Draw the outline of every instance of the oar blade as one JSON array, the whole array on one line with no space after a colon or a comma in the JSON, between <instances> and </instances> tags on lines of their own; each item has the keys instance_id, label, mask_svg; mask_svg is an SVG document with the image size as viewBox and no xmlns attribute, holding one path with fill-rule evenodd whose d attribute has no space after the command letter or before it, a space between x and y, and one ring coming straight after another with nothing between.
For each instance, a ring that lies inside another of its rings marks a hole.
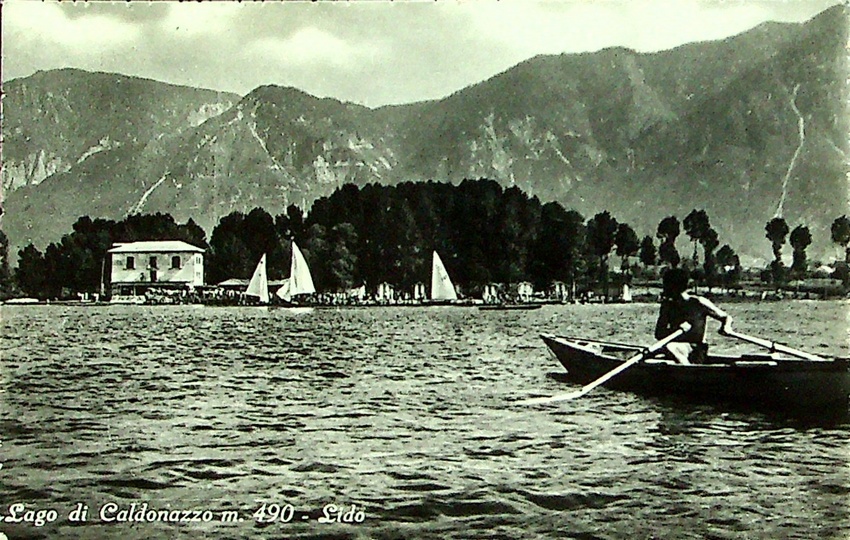
<instances>
[{"instance_id":1,"label":"oar blade","mask_svg":"<svg viewBox=\"0 0 850 540\"><path fill-rule=\"evenodd\" d=\"M543 405L576 399L586 394L583 390L578 390L576 391L552 396L535 398L528 399L517 402L520 405L532 406L537 405Z\"/></svg>"}]
</instances>

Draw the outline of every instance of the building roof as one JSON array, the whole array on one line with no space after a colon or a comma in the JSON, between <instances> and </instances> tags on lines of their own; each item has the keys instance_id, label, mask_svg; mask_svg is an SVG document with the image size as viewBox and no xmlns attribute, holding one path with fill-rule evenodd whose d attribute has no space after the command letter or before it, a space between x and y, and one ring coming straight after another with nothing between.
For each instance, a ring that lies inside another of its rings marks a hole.
<instances>
[{"instance_id":1,"label":"building roof","mask_svg":"<svg viewBox=\"0 0 850 540\"><path fill-rule=\"evenodd\" d=\"M116 243L112 248L108 250L108 253L150 253L173 252L189 252L204 253L203 249L197 247L182 241L172 240L166 240L164 241L141 241L125 243Z\"/></svg>"},{"instance_id":2,"label":"building roof","mask_svg":"<svg viewBox=\"0 0 850 540\"><path fill-rule=\"evenodd\" d=\"M234 278L230 278L217 284L218 287L245 287L249 284L249 280L245 279Z\"/></svg>"}]
</instances>

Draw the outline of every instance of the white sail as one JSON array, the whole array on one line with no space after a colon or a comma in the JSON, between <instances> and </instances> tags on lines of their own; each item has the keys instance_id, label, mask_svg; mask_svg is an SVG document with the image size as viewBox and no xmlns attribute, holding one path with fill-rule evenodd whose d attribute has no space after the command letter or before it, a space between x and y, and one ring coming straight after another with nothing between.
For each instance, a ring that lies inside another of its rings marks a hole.
<instances>
[{"instance_id":1,"label":"white sail","mask_svg":"<svg viewBox=\"0 0 850 540\"><path fill-rule=\"evenodd\" d=\"M311 294L316 292L314 286L309 267L303 255L297 245L293 241L292 246L291 269L290 276L276 293L278 297L286 301L290 301L293 296L301 294Z\"/></svg>"},{"instance_id":2,"label":"white sail","mask_svg":"<svg viewBox=\"0 0 850 540\"><path fill-rule=\"evenodd\" d=\"M445 268L436 250L433 254L432 270L431 293L431 300L457 300L457 295L455 289Z\"/></svg>"},{"instance_id":3,"label":"white sail","mask_svg":"<svg viewBox=\"0 0 850 540\"><path fill-rule=\"evenodd\" d=\"M276 291L276 295L283 300L288 301L291 299L290 286L290 279L288 278L283 280L282 286Z\"/></svg>"},{"instance_id":4,"label":"white sail","mask_svg":"<svg viewBox=\"0 0 850 540\"><path fill-rule=\"evenodd\" d=\"M265 304L269 303L269 299L268 284L266 268L266 254L263 254L253 274L245 294L259 297L260 302Z\"/></svg>"}]
</instances>

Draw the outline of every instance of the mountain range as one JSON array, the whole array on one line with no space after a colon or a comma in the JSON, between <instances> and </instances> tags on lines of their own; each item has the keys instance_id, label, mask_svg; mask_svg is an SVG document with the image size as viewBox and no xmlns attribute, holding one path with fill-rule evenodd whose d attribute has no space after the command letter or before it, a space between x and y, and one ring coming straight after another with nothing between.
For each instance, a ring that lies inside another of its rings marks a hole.
<instances>
[{"instance_id":1,"label":"mountain range","mask_svg":"<svg viewBox=\"0 0 850 540\"><path fill-rule=\"evenodd\" d=\"M116 74L66 69L42 72L3 83L3 226L14 252L30 242L41 248L65 234L79 215L117 219L135 212L169 212L180 222L192 218L210 234L221 216L259 206L276 215L294 202L303 208L346 183L359 184L433 180L451 182L483 176L590 216L605 209L643 234L653 234L660 219L672 214L682 219L694 208L705 208L721 239L752 262L770 258L770 244L764 233L765 222L780 214L792 228L806 223L813 233L815 256L832 256L828 229L833 219L849 212L847 77L848 7L838 5L803 23L768 23L722 41L695 43L652 54L615 47L591 53L533 57L502 73L439 100L375 108L310 95L295 88L263 85L245 96L180 86Z\"/></svg>"}]
</instances>

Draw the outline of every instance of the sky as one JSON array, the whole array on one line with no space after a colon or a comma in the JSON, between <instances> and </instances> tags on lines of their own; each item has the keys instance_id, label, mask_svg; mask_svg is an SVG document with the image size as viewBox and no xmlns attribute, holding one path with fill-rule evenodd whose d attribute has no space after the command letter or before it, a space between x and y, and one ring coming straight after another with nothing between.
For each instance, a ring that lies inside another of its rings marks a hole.
<instances>
[{"instance_id":1,"label":"sky","mask_svg":"<svg viewBox=\"0 0 850 540\"><path fill-rule=\"evenodd\" d=\"M744 31L766 21L803 22L839 1L833 0L462 0L238 3L232 2L58 2L34 0L2 0L2 81L27 76L39 70L69 67L139 76L177 84L231 91L243 95L264 84L292 86L321 97L332 97L373 107L438 98L488 78L538 54L579 53L619 45L643 52L665 50L689 42L721 39Z\"/></svg>"}]
</instances>

